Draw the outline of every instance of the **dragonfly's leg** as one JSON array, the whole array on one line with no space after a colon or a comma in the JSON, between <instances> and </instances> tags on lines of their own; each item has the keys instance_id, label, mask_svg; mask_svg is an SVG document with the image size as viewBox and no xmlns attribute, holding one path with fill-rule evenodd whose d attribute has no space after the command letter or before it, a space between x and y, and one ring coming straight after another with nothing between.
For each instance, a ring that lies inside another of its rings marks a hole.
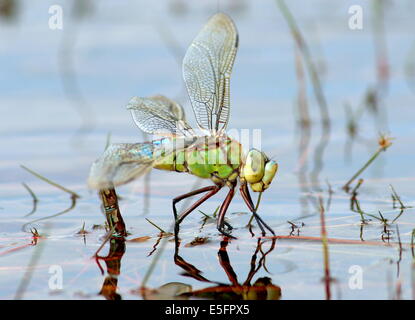
<instances>
[{"instance_id":1,"label":"dragonfly's leg","mask_svg":"<svg viewBox=\"0 0 415 320\"><path fill-rule=\"evenodd\" d=\"M225 220L224 220L227 209L228 209L229 205L232 200L234 195L234 191L235 187L231 187L223 203L222 204L218 214L217 227L218 230L224 235L234 239L236 238L232 236L225 232L224 231Z\"/></svg>"},{"instance_id":2,"label":"dragonfly's leg","mask_svg":"<svg viewBox=\"0 0 415 320\"><path fill-rule=\"evenodd\" d=\"M242 196L249 209L250 209L254 216L261 230L263 236L264 234L265 236L265 230L261 222L258 218L256 214L253 202L251 196L247 187L247 184L243 184L245 185L241 185L240 190Z\"/></svg>"},{"instance_id":3,"label":"dragonfly's leg","mask_svg":"<svg viewBox=\"0 0 415 320\"><path fill-rule=\"evenodd\" d=\"M173 199L173 209L176 220L180 223L181 223L183 219L201 204L206 200L215 194L220 190L220 187L216 186L209 186L199 189L195 190L177 197ZM190 207L183 212L180 216L181 217L177 217L177 213L176 204L182 200L199 194L205 192L209 192L207 191L211 191L197 201Z\"/></svg>"},{"instance_id":4,"label":"dragonfly's leg","mask_svg":"<svg viewBox=\"0 0 415 320\"><path fill-rule=\"evenodd\" d=\"M177 197L173 199L173 211L175 219L175 235L178 235L179 229L179 225L188 214L189 214L200 205L219 191L221 187L216 185L214 186L210 186L195 190ZM208 191L210 191L206 194L187 209L178 217L177 213L176 204L182 200L187 198Z\"/></svg>"},{"instance_id":5,"label":"dragonfly's leg","mask_svg":"<svg viewBox=\"0 0 415 320\"><path fill-rule=\"evenodd\" d=\"M257 222L262 232L263 237L264 236L266 232L265 231L263 227L264 227L270 231L275 236L275 232L264 222L260 216L256 213L254 205L251 197L249 191L247 184L242 184L240 187L240 191L243 198L248 207L251 211Z\"/></svg>"}]
</instances>

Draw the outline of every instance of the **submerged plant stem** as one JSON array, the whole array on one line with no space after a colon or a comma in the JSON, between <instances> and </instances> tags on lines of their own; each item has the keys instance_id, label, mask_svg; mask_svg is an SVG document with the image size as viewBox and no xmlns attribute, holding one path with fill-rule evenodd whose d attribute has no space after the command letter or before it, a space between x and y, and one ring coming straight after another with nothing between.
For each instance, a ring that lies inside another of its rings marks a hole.
<instances>
[{"instance_id":1,"label":"submerged plant stem","mask_svg":"<svg viewBox=\"0 0 415 320\"><path fill-rule=\"evenodd\" d=\"M320 212L321 234L321 239L323 248L324 270L324 280L325 284L326 300L330 300L331 298L330 281L331 283L329 264L329 259L328 240L326 228L325 223L325 211L322 198L320 198Z\"/></svg>"},{"instance_id":2,"label":"submerged plant stem","mask_svg":"<svg viewBox=\"0 0 415 320\"><path fill-rule=\"evenodd\" d=\"M76 204L76 198L77 197L71 196L71 203L70 207L55 214L49 216L36 219L28 222L22 225L22 230L23 232L27 232L25 227L36 222L42 221L57 217L66 213L70 211L75 208Z\"/></svg>"},{"instance_id":3,"label":"submerged plant stem","mask_svg":"<svg viewBox=\"0 0 415 320\"><path fill-rule=\"evenodd\" d=\"M22 168L40 179L52 185L61 190L70 194L71 194L71 196L76 198L80 198L80 195L79 195L73 191L66 188L59 184L54 182L47 178L24 166L25 165L21 165L21 169Z\"/></svg>"},{"instance_id":4,"label":"submerged plant stem","mask_svg":"<svg viewBox=\"0 0 415 320\"><path fill-rule=\"evenodd\" d=\"M24 216L27 217L35 213L37 208L38 199L35 194L31 189L26 183L22 183L22 184L29 193L31 196L33 200L33 205L32 209L29 213Z\"/></svg>"}]
</instances>

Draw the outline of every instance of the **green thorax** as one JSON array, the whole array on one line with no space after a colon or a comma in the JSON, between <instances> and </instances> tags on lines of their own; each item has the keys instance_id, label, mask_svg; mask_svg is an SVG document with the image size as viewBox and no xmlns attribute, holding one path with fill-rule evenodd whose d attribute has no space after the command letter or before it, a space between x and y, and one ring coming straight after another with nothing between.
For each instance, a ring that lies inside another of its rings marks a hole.
<instances>
[{"instance_id":1,"label":"green thorax","mask_svg":"<svg viewBox=\"0 0 415 320\"><path fill-rule=\"evenodd\" d=\"M224 182L228 180L234 181L239 174L239 169L242 163L242 148L240 143L226 136L218 137L199 137L196 142L188 146L184 145L181 139L169 139L173 146L176 142L178 146L171 152L165 152L160 155L154 168L164 170L183 172L187 172L201 178L210 178L215 182Z\"/></svg>"}]
</instances>

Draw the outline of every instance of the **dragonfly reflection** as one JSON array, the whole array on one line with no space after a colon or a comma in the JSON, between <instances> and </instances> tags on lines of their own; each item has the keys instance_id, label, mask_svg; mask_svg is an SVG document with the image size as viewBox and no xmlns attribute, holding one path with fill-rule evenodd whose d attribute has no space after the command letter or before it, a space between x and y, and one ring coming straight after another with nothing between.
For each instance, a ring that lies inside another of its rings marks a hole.
<instances>
[{"instance_id":1,"label":"dragonfly reflection","mask_svg":"<svg viewBox=\"0 0 415 320\"><path fill-rule=\"evenodd\" d=\"M227 250L229 239L225 237L220 243L218 254L219 263L226 274L230 284L225 284L221 282L209 280L202 275L202 272L193 265L187 262L180 256L178 246L176 249L174 260L176 264L185 271L184 276L190 277L199 281L214 284L212 286L196 290L191 290L180 295L182 297L194 297L207 299L224 300L277 300L281 298L281 288L273 284L271 278L267 277L258 277L253 284L251 283L254 276L262 268L266 270L266 257L275 247L275 239L271 241L271 246L265 253L262 249L264 242L259 239L255 250L250 261L250 269L244 283L239 283L237 275L231 264ZM260 259L257 258L260 253Z\"/></svg>"},{"instance_id":2,"label":"dragonfly reflection","mask_svg":"<svg viewBox=\"0 0 415 320\"><path fill-rule=\"evenodd\" d=\"M125 252L126 247L125 244L125 240L122 238L112 237L109 242L110 246L108 255L104 257L96 256L96 261L102 273L105 273L99 262L101 259L105 262L107 270L107 275L105 279L99 294L103 296L108 300L120 300L121 296L116 292L118 283L118 277L120 274L121 264L121 260Z\"/></svg>"}]
</instances>

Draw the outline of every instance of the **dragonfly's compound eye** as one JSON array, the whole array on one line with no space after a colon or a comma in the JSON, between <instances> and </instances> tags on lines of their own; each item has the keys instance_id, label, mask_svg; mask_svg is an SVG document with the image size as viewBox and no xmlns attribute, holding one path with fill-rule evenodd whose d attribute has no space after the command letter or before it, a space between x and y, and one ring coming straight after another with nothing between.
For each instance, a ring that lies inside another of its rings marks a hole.
<instances>
[{"instance_id":1,"label":"dragonfly's compound eye","mask_svg":"<svg viewBox=\"0 0 415 320\"><path fill-rule=\"evenodd\" d=\"M264 175L262 179L262 181L264 184L264 189L267 189L268 187L271 183L278 169L278 164L274 161L271 160L266 163L264 171Z\"/></svg>"},{"instance_id":2,"label":"dragonfly's compound eye","mask_svg":"<svg viewBox=\"0 0 415 320\"><path fill-rule=\"evenodd\" d=\"M251 184L255 183L260 182L264 175L265 161L265 157L263 153L257 150L253 149L248 152L245 163L243 169L243 175L246 181Z\"/></svg>"}]
</instances>

